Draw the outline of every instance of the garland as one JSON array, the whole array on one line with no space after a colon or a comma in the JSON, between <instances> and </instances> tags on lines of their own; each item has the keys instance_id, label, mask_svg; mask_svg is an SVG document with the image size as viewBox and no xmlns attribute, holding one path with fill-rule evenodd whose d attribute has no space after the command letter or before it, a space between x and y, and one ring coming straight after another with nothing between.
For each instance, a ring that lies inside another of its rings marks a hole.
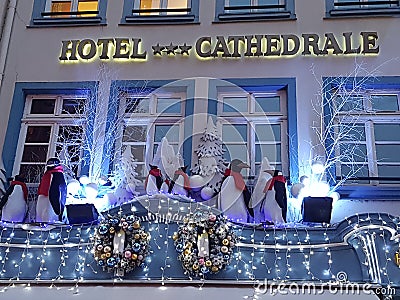
<instances>
[{"instance_id":1,"label":"garland","mask_svg":"<svg viewBox=\"0 0 400 300\"><path fill-rule=\"evenodd\" d=\"M220 215L209 214L207 217L185 217L184 224L179 227L177 232L174 233L173 238L176 250L179 254L178 258L181 262L186 274L198 277L203 276L208 273L215 274L230 264L236 240L235 234L230 229L225 218Z\"/></svg>"},{"instance_id":2,"label":"garland","mask_svg":"<svg viewBox=\"0 0 400 300\"><path fill-rule=\"evenodd\" d=\"M139 219L133 215L131 215L124 217L110 217L100 223L95 232L94 245L94 257L97 262L98 266L102 267L104 271L110 272L114 271L117 275L122 276L126 273L132 271L137 267L142 265L149 251L149 239L150 237L141 226Z\"/></svg>"}]
</instances>

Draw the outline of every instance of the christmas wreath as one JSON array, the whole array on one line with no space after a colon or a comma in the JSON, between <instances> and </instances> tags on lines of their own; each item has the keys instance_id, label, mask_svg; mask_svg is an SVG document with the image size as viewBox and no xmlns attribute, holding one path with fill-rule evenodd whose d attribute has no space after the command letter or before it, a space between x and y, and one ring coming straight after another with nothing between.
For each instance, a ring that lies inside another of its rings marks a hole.
<instances>
[{"instance_id":1,"label":"christmas wreath","mask_svg":"<svg viewBox=\"0 0 400 300\"><path fill-rule=\"evenodd\" d=\"M176 250L179 254L178 258L181 262L186 274L193 276L203 276L208 273L216 273L223 269L230 264L236 240L235 234L230 229L224 217L210 214L207 216L189 216L184 219L184 224L178 227L178 231L174 233L173 237Z\"/></svg>"},{"instance_id":2,"label":"christmas wreath","mask_svg":"<svg viewBox=\"0 0 400 300\"><path fill-rule=\"evenodd\" d=\"M118 275L123 276L124 274L133 270L137 267L142 265L149 251L149 235L141 226L139 219L132 215L119 217L110 217L100 223L96 230L94 240L94 257L98 265L103 268L103 270L110 272L114 271Z\"/></svg>"}]
</instances>

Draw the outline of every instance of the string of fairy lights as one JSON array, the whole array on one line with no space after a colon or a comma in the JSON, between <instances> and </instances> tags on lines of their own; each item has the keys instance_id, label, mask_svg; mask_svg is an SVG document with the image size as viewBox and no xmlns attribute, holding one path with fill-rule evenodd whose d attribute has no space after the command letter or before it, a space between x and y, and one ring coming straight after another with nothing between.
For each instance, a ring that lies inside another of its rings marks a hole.
<instances>
[{"instance_id":1,"label":"string of fairy lights","mask_svg":"<svg viewBox=\"0 0 400 300\"><path fill-rule=\"evenodd\" d=\"M79 285L91 281L111 281L115 282L154 281L164 285L171 282L203 283L208 281L223 280L227 282L243 282L255 284L266 278L272 281L289 282L295 281L334 282L342 280L359 280L360 276L349 273L350 265L347 270L341 261L341 251L349 251L359 258L361 267L369 276L369 282L396 287L400 286L398 274L399 267L395 262L395 253L399 251L400 229L400 219L386 214L362 214L347 218L337 226L308 227L302 224L290 224L280 227L269 226L263 227L228 222L230 229L235 233L237 241L231 263L215 274L203 274L199 277L185 274L174 245L173 235L188 216L192 216L200 211L204 214L217 213L215 209L178 196L166 195L140 196L136 200L110 210L123 215L133 214L138 216L149 235L150 243L150 251L141 268L123 276L108 274L96 265L93 255L93 240L98 224L64 225L42 227L25 224L4 224L0 231L0 280L4 285L0 292L3 292L17 283L48 282L51 288L62 282L74 282L74 293L79 292ZM143 207L148 214L137 214L137 203Z\"/></svg>"}]
</instances>

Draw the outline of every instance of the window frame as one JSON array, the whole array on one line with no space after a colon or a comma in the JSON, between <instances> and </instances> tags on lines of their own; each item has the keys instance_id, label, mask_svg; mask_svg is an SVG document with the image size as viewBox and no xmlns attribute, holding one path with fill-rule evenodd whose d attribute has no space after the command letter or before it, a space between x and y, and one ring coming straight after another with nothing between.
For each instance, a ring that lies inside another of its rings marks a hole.
<instances>
[{"instance_id":1,"label":"window frame","mask_svg":"<svg viewBox=\"0 0 400 300\"><path fill-rule=\"evenodd\" d=\"M140 0L124 0L122 17L120 24L125 25L156 24L199 24L199 0L188 0L188 14L177 14L175 15L167 14L167 8L151 9L155 12L159 11L161 15L139 15L139 8ZM160 0L160 4L166 1L164 0Z\"/></svg>"},{"instance_id":2,"label":"window frame","mask_svg":"<svg viewBox=\"0 0 400 300\"><path fill-rule=\"evenodd\" d=\"M378 168L383 165L394 166L400 166L400 162L378 162L377 155L376 145L400 145L400 139L397 141L377 141L375 135L374 126L378 124L400 124L400 90L387 89L381 88L369 89L369 88L357 93L357 97L362 96L362 110L357 110L357 114L358 118L356 124L358 126L362 125L365 133L365 141L352 141L347 144L365 144L367 153L366 154L367 161L363 164L367 169L369 179L349 180L344 184L350 186L355 184L359 185L374 186L400 186L400 180L394 182L384 177L391 178L386 176L379 176ZM397 111L379 110L373 110L371 98L377 95L396 95L398 109ZM339 113L336 122L346 121L347 116L349 116L349 110L342 113ZM340 163L335 167L336 177L342 178L341 168ZM338 156L341 153L337 150L335 150Z\"/></svg>"},{"instance_id":3,"label":"window frame","mask_svg":"<svg viewBox=\"0 0 400 300\"><path fill-rule=\"evenodd\" d=\"M44 172L46 160L56 155L56 150L59 136L58 133L61 126L78 126L82 127L82 135L81 144L85 144L85 127L84 116L81 114L77 114L73 116L62 113L62 108L63 100L74 98L89 101L88 97L72 94L59 94L55 95L47 94L35 94L33 95L27 95L24 107L23 116L20 122L21 124L15 158L13 168L13 174L18 174L22 165L43 165L43 170ZM26 141L26 136L28 128L33 126L47 126L51 127L49 138L47 142L37 143L35 144L44 144L48 145L48 148L45 162L22 162L25 145L30 145ZM31 114L32 101L36 99L55 99L55 106L53 114ZM77 176L79 176L82 170L82 159L71 164L77 166ZM28 186L36 187L40 182L31 183L27 183ZM80 157L83 157L83 149L81 146L80 153Z\"/></svg>"},{"instance_id":4,"label":"window frame","mask_svg":"<svg viewBox=\"0 0 400 300\"><path fill-rule=\"evenodd\" d=\"M326 10L326 18L364 17L382 17L384 16L389 17L396 16L400 14L400 2L396 0L392 0L384 1L389 3L382 3L385 4L393 3L397 2L397 6L392 8L375 7L367 2L371 1L378 2L373 0L361 0L359 1L355 0L348 3L359 2L360 4L360 8L353 7L357 4L351 5L347 3L335 4L336 0L325 0ZM383 4L375 3L373 4L378 6ZM368 3L363 6L363 2ZM347 4L349 7L346 8Z\"/></svg>"},{"instance_id":5,"label":"window frame","mask_svg":"<svg viewBox=\"0 0 400 300\"><path fill-rule=\"evenodd\" d=\"M218 101L217 108L217 120L221 123L220 134L223 141L222 128L224 124L241 125L246 125L247 133L247 139L246 146L248 150L247 156L248 160L247 162L250 166L250 171L247 175L250 179L255 177L257 173L257 167L261 165L263 157L261 157L261 161L256 162L256 146L269 144L280 145L280 154L281 160L279 164L284 174L289 174L289 156L283 154L288 152L289 143L287 134L288 130L288 125L287 96L285 90L278 90L274 91L260 91L250 92L242 91L238 92L224 91L218 91L217 96ZM269 125L280 125L280 138L279 142L272 143L268 143L261 141L257 142L255 136L256 130L255 126L260 124ZM280 112L257 112L255 109L255 98L258 96L278 96L280 99ZM246 97L248 112L223 112L223 97L233 97L231 96ZM279 162L268 157L272 166Z\"/></svg>"},{"instance_id":6,"label":"window frame","mask_svg":"<svg viewBox=\"0 0 400 300\"><path fill-rule=\"evenodd\" d=\"M295 7L295 0L280 0L284 4L271 5L271 8L277 8L277 11L267 12L251 12L247 13L239 12L234 12L239 8L233 8L233 6L226 6L225 4L226 0L216 0L215 18L214 23L233 22L258 21L288 20L296 20ZM256 0L251 0L252 4L249 6L253 6L257 9ZM266 9L264 5L259 6ZM246 9L252 9L246 6L245 6Z\"/></svg>"},{"instance_id":7,"label":"window frame","mask_svg":"<svg viewBox=\"0 0 400 300\"><path fill-rule=\"evenodd\" d=\"M116 146L115 157L113 158L117 161L121 156L124 150L124 146L130 145L133 146L135 145L144 146L144 161L140 161L135 158L138 165L144 165L143 170L144 174L139 174L139 179L144 179L148 171L148 163L151 163L155 154L154 148L160 143L155 141L155 134L156 126L163 125L179 126L179 133L178 142L169 142L169 144L173 146L177 143L179 149L183 148L184 134L184 121L185 107L187 96L186 92L172 92L159 90L155 92L149 92L146 96L141 93L123 93L120 102L119 110L118 114L123 117L123 125L121 129L121 134L118 134L115 142ZM180 98L180 113L172 114L157 112L157 98ZM130 113L125 111L126 105L126 98L149 98L149 113ZM124 131L127 126L146 126L146 141L123 141Z\"/></svg>"},{"instance_id":8,"label":"window frame","mask_svg":"<svg viewBox=\"0 0 400 300\"><path fill-rule=\"evenodd\" d=\"M32 16L30 24L30 27L34 27L71 26L101 25L106 25L106 20L107 0L98 0L98 10L96 16L84 16L80 17L75 13L75 17L68 16L64 17L60 17L52 18L49 14L49 9L51 6L51 0L34 0ZM79 0L71 0L74 2ZM74 11L71 9L72 13Z\"/></svg>"}]
</instances>

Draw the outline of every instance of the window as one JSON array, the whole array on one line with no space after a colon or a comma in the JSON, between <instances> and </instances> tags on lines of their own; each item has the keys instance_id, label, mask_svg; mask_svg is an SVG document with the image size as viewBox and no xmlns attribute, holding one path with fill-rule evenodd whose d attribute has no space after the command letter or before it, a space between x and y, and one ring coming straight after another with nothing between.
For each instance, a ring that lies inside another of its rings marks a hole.
<instances>
[{"instance_id":1,"label":"window","mask_svg":"<svg viewBox=\"0 0 400 300\"><path fill-rule=\"evenodd\" d=\"M133 157L137 162L137 166L136 170L141 178L147 176L148 170L148 164L152 162L163 137L166 137L170 145L173 146L175 153L182 153L181 149L183 138L183 124L182 117L184 114L184 106L186 94L178 92L158 92L147 95L125 94L121 100L121 112L124 116L124 122L122 138L116 141L122 151L117 151L122 154L126 146L130 145Z\"/></svg>"},{"instance_id":2,"label":"window","mask_svg":"<svg viewBox=\"0 0 400 300\"><path fill-rule=\"evenodd\" d=\"M347 133L340 142L340 149L337 150L337 155L344 153L353 153L352 157L345 155L343 160L337 166L337 176L348 178L347 183L383 184L400 183L400 177L398 173L400 165L400 128L400 91L392 90L367 90L365 91L360 91L354 96L344 99L343 93L338 97L336 102L340 105L341 111L338 115L337 122L343 128L347 126ZM347 105L341 105L344 101Z\"/></svg>"},{"instance_id":3,"label":"window","mask_svg":"<svg viewBox=\"0 0 400 300\"><path fill-rule=\"evenodd\" d=\"M36 95L34 96L27 96L24 115L22 121L16 159L13 174L24 174L28 183L39 183L40 179L44 172L47 159L54 156L59 157L70 176L78 176L80 171L80 165L82 158L82 150L84 135L83 115L87 98L79 97L72 95L60 95L56 96L42 95Z\"/></svg>"},{"instance_id":4,"label":"window","mask_svg":"<svg viewBox=\"0 0 400 300\"><path fill-rule=\"evenodd\" d=\"M265 20L284 19L295 19L294 0L216 0L216 15L215 20L216 22L243 21Z\"/></svg>"},{"instance_id":5,"label":"window","mask_svg":"<svg viewBox=\"0 0 400 300\"><path fill-rule=\"evenodd\" d=\"M289 175L288 158L287 123L286 91L258 92L246 92L242 91L228 92L223 91L218 94L218 119L222 126L222 140L224 144L225 152L225 159L228 161L237 158L249 164L251 168L246 170L242 170L243 174L251 177L260 172L260 166L264 157L267 157L271 165L278 169L282 170L285 174Z\"/></svg>"},{"instance_id":6,"label":"window","mask_svg":"<svg viewBox=\"0 0 400 300\"><path fill-rule=\"evenodd\" d=\"M366 16L382 16L386 15L388 16L395 15L400 13L400 0L326 0L326 17Z\"/></svg>"},{"instance_id":7,"label":"window","mask_svg":"<svg viewBox=\"0 0 400 300\"><path fill-rule=\"evenodd\" d=\"M31 25L35 26L52 25L60 26L61 25L88 25L105 24L106 0L35 0Z\"/></svg>"},{"instance_id":8,"label":"window","mask_svg":"<svg viewBox=\"0 0 400 300\"><path fill-rule=\"evenodd\" d=\"M171 24L194 23L198 22L198 18L199 0L125 0L124 5L123 17L120 23L127 24L131 23L136 24L158 24L163 23Z\"/></svg>"}]
</instances>

